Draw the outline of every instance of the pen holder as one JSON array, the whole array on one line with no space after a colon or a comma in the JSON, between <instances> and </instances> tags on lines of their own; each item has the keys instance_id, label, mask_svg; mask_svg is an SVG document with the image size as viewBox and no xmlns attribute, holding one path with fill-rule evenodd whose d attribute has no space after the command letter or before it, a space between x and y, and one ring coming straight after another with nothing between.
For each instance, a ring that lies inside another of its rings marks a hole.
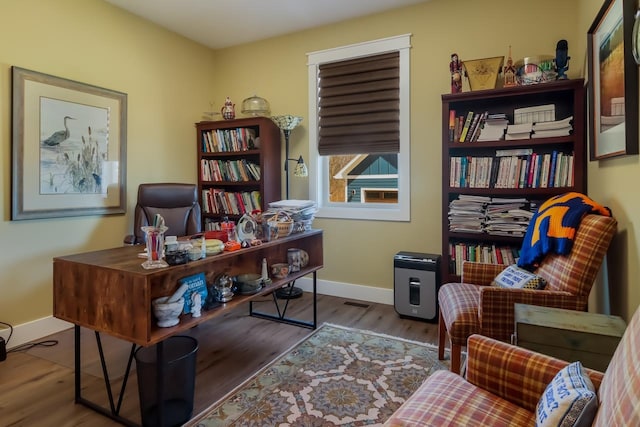
<instances>
[{"instance_id":1,"label":"pen holder","mask_svg":"<svg viewBox=\"0 0 640 427\"><path fill-rule=\"evenodd\" d=\"M145 233L147 256L147 260L142 264L143 268L148 269L167 267L168 265L164 259L164 234L168 228L164 226L155 227L151 226L143 226L142 229Z\"/></svg>"}]
</instances>

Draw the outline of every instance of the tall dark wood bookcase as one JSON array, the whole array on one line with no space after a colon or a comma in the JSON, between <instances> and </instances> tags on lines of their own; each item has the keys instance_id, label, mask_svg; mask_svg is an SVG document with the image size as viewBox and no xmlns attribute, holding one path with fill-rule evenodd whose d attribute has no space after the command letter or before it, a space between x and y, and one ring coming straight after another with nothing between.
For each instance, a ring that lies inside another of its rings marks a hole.
<instances>
[{"instance_id":1,"label":"tall dark wood bookcase","mask_svg":"<svg viewBox=\"0 0 640 427\"><path fill-rule=\"evenodd\" d=\"M230 120L196 122L198 151L198 187L202 211L202 225L204 230L211 229L213 224L222 220L224 216L236 221L242 216L242 210L233 212L223 209L221 197L213 195L222 192L228 197L235 197L236 205L243 203L237 195L252 196L259 195L260 209L265 210L269 203L281 199L281 131L272 120L266 117L252 117ZM246 170L248 164L259 166L260 172L257 180ZM223 176L213 175L214 162L219 166ZM232 167L237 177L233 177L224 172L224 167ZM249 212L252 208L247 202L243 208Z\"/></svg>"},{"instance_id":2,"label":"tall dark wood bookcase","mask_svg":"<svg viewBox=\"0 0 640 427\"><path fill-rule=\"evenodd\" d=\"M505 198L526 198L531 201L540 202L550 197L572 191L586 193L587 187L586 165L585 100L584 80L574 79L531 85L442 95L442 141L443 145L442 166L442 283L460 281L459 271L455 269L455 250L452 257L451 251L454 245L499 245L521 248L522 237L492 235L485 233L463 233L450 231L448 216L450 202L462 195L472 195ZM509 150L512 149L532 149L538 156L554 152L573 153L573 185L561 187L533 188L527 186L518 188L475 188L451 186L451 157L491 157L494 161L498 150ZM570 136L514 140L500 140L476 142L451 142L449 134L450 122L450 111L455 109L455 115L467 115L469 111L479 113L487 111L491 113L506 113L509 123L514 124L514 109L552 104L555 106L555 120L560 120L573 115L573 130Z\"/></svg>"}]
</instances>

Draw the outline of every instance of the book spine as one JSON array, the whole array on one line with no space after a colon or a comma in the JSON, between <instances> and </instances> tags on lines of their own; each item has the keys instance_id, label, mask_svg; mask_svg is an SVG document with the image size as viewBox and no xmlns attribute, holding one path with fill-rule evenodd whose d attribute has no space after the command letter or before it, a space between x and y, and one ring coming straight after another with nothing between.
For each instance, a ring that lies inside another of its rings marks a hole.
<instances>
[{"instance_id":1,"label":"book spine","mask_svg":"<svg viewBox=\"0 0 640 427\"><path fill-rule=\"evenodd\" d=\"M474 113L474 115L470 126L465 138L465 142L470 142L472 141L472 137L478 125L481 114Z\"/></svg>"},{"instance_id":2,"label":"book spine","mask_svg":"<svg viewBox=\"0 0 640 427\"><path fill-rule=\"evenodd\" d=\"M449 142L453 142L455 137L456 117L456 111L454 110L450 110L449 113Z\"/></svg>"},{"instance_id":3,"label":"book spine","mask_svg":"<svg viewBox=\"0 0 640 427\"><path fill-rule=\"evenodd\" d=\"M459 142L464 142L470 126L473 119L474 113L473 111L469 111L466 118L460 137Z\"/></svg>"},{"instance_id":4,"label":"book spine","mask_svg":"<svg viewBox=\"0 0 640 427\"><path fill-rule=\"evenodd\" d=\"M551 155L551 161L549 173L549 181L548 186L551 188L556 187L555 175L556 171L557 157L558 151L554 150Z\"/></svg>"}]
</instances>

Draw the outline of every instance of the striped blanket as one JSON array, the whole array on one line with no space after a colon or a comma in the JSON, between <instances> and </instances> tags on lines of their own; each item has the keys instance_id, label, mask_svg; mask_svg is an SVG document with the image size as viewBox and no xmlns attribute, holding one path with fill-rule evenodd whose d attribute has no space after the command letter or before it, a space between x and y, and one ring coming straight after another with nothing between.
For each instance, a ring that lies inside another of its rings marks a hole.
<instances>
[{"instance_id":1,"label":"striped blanket","mask_svg":"<svg viewBox=\"0 0 640 427\"><path fill-rule=\"evenodd\" d=\"M577 192L571 192L553 197L541 205L530 221L523 243L518 263L519 267L531 270L537 267L538 263L548 254L558 254L565 255L570 253L576 232L584 215L589 214L599 214L611 217L611 210L607 207L600 205L585 195Z\"/></svg>"}]
</instances>

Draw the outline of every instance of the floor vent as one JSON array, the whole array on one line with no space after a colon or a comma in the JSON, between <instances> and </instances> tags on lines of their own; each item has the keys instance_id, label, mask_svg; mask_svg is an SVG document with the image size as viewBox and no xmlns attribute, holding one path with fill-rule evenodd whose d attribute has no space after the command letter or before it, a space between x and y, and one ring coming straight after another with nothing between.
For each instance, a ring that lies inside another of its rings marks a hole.
<instances>
[{"instance_id":1,"label":"floor vent","mask_svg":"<svg viewBox=\"0 0 640 427\"><path fill-rule=\"evenodd\" d=\"M363 308L369 308L370 306L369 304L356 302L348 301L347 301L343 304L346 305L353 306Z\"/></svg>"}]
</instances>

